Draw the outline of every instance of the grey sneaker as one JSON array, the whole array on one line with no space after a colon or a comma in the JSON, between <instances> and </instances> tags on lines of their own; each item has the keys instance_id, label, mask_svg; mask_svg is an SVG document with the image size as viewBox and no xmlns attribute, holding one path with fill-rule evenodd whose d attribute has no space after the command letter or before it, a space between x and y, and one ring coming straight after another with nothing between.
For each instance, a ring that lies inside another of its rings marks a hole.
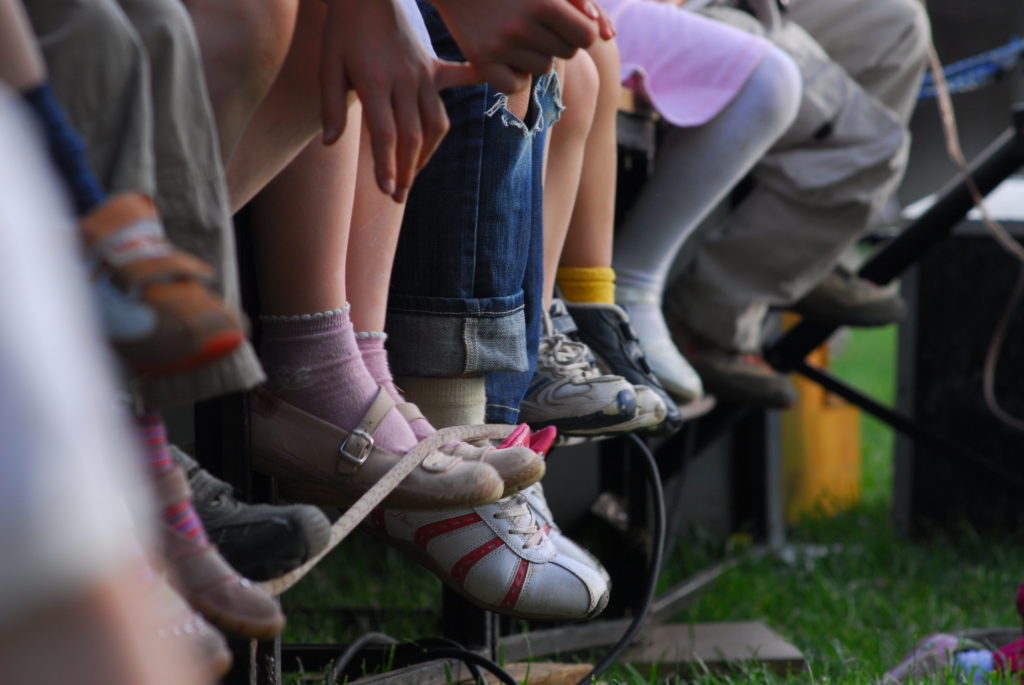
<instances>
[{"instance_id":1,"label":"grey sneaker","mask_svg":"<svg viewBox=\"0 0 1024 685\"><path fill-rule=\"evenodd\" d=\"M637 397L632 384L619 376L602 374L585 344L575 341L553 327L551 316L544 311L542 322L542 333L536 371L520 407L520 419L533 427L554 426L567 435L601 435L618 425L635 420L638 410Z\"/></svg>"},{"instance_id":2,"label":"grey sneaker","mask_svg":"<svg viewBox=\"0 0 1024 685\"><path fill-rule=\"evenodd\" d=\"M325 548L329 538L330 521L318 507L307 505L246 504L235 499L231 486L208 473L191 457L172 445L172 457L186 473L193 494L192 500L210 539L217 547L224 558L242 575L256 581L268 580L279 577L299 566Z\"/></svg>"},{"instance_id":3,"label":"grey sneaker","mask_svg":"<svg viewBox=\"0 0 1024 685\"><path fill-rule=\"evenodd\" d=\"M789 308L809 320L826 325L869 327L886 325L900 321L905 317L906 305L897 293L859 277L844 266L839 265L817 286Z\"/></svg>"}]
</instances>

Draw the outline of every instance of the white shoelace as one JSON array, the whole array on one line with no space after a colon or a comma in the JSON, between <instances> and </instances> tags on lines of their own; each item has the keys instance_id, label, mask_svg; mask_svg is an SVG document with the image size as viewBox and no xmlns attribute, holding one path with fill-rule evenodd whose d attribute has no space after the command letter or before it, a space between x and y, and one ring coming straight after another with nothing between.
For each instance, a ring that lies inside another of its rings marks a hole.
<instances>
[{"instance_id":1,"label":"white shoelace","mask_svg":"<svg viewBox=\"0 0 1024 685\"><path fill-rule=\"evenodd\" d=\"M496 503L499 510L493 517L497 519L508 519L511 525L508 531L511 534L520 536L523 540L523 549L528 549L542 543L545 538L545 533L538 523L523 494L516 494Z\"/></svg>"},{"instance_id":2,"label":"white shoelace","mask_svg":"<svg viewBox=\"0 0 1024 685\"><path fill-rule=\"evenodd\" d=\"M561 333L555 333L541 337L538 358L543 367L564 378L570 378L579 377L586 380L600 374L593 364L587 357L588 348L582 343L571 340Z\"/></svg>"}]
</instances>

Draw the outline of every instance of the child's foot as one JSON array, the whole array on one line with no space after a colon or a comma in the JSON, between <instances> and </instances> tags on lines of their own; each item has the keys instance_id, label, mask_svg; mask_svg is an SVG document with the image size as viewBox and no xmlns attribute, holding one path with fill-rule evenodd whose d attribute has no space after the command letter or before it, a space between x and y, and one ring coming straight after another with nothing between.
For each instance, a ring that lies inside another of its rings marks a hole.
<instances>
[{"instance_id":1,"label":"child's foot","mask_svg":"<svg viewBox=\"0 0 1024 685\"><path fill-rule=\"evenodd\" d=\"M645 290L619 285L616 292L616 301L628 315L652 370L667 391L683 405L698 401L705 395L699 376L672 341L670 332L662 314L660 296Z\"/></svg>"},{"instance_id":2,"label":"child's foot","mask_svg":"<svg viewBox=\"0 0 1024 685\"><path fill-rule=\"evenodd\" d=\"M205 284L214 277L214 270L207 264L175 248L164 239L152 200L142 195L130 193L110 197L107 201L82 218L81 224L86 246L96 262L96 277L114 346L126 363L137 373L167 373L202 365L227 354L243 343L244 335L239 319Z\"/></svg>"}]
</instances>

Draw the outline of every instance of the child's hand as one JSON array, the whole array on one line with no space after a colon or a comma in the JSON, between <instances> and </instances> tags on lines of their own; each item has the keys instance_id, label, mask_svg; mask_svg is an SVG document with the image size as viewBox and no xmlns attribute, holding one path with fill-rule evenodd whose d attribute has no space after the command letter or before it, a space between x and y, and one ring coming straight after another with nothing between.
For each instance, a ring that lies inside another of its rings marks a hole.
<instances>
[{"instance_id":1,"label":"child's hand","mask_svg":"<svg viewBox=\"0 0 1024 685\"><path fill-rule=\"evenodd\" d=\"M580 48L588 47L599 35L608 40L614 33L610 23L592 0L433 0L462 51L484 80L498 90L508 93L520 91L528 86L530 74L541 75L551 70L553 57L569 58Z\"/></svg>"},{"instance_id":2,"label":"child's hand","mask_svg":"<svg viewBox=\"0 0 1024 685\"><path fill-rule=\"evenodd\" d=\"M322 118L325 144L334 143L345 129L349 90L355 91L361 101L372 148L378 187L397 201L403 201L416 173L428 160L448 129L448 122L438 89L480 82L480 76L467 64L441 62L430 57L408 24L400 7L391 0L328 0L329 9L325 23L320 68Z\"/></svg>"}]
</instances>

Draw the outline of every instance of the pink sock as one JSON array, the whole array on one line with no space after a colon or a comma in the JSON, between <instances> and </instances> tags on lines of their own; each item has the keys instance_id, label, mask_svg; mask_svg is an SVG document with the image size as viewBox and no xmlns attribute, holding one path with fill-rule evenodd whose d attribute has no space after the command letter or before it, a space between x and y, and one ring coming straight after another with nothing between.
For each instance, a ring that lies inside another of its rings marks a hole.
<instances>
[{"instance_id":1,"label":"pink sock","mask_svg":"<svg viewBox=\"0 0 1024 685\"><path fill-rule=\"evenodd\" d=\"M363 361L346 305L343 309L292 316L262 316L262 360L269 379L269 389L283 400L343 429L350 430L359 424L377 395L379 385ZM418 442L409 425L397 412L389 412L374 435L377 444L397 454L404 454Z\"/></svg>"},{"instance_id":2,"label":"pink sock","mask_svg":"<svg viewBox=\"0 0 1024 685\"><path fill-rule=\"evenodd\" d=\"M397 404L406 401L395 384L390 370L384 344L387 336L384 332L357 332L357 342L364 364L375 382L385 387ZM417 440L422 440L433 434L437 430L424 418L420 418L409 423Z\"/></svg>"},{"instance_id":3,"label":"pink sock","mask_svg":"<svg viewBox=\"0 0 1024 685\"><path fill-rule=\"evenodd\" d=\"M158 411L149 411L136 416L136 422L145 451L148 471L154 478L176 467L170 454L165 426ZM185 498L164 508L161 513L163 521L187 538L206 543L208 539L200 518L194 509L190 500Z\"/></svg>"}]
</instances>

